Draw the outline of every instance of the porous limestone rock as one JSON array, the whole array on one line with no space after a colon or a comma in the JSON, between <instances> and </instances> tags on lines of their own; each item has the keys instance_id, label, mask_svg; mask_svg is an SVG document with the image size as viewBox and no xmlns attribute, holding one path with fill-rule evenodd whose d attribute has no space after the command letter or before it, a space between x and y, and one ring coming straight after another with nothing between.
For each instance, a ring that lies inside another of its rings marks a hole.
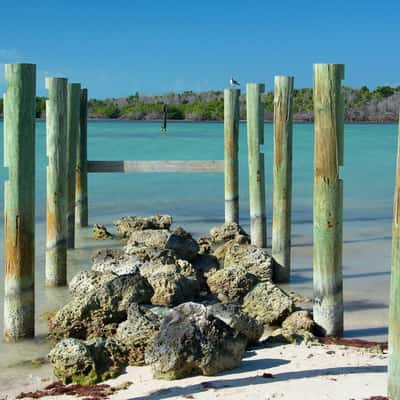
<instances>
[{"instance_id":1,"label":"porous limestone rock","mask_svg":"<svg viewBox=\"0 0 400 400\"><path fill-rule=\"evenodd\" d=\"M136 231L147 230L158 230L156 229L168 230L172 223L172 217L169 215L155 215L157 216L143 217L133 216L123 217L120 219L113 222L116 228L118 236L125 238L129 238L132 232Z\"/></svg>"},{"instance_id":2,"label":"porous limestone rock","mask_svg":"<svg viewBox=\"0 0 400 400\"><path fill-rule=\"evenodd\" d=\"M207 284L211 292L217 295L219 300L226 303L233 302L242 302L243 297L247 295L250 291L258 282L258 280L256 276L250 273L244 268L224 268L219 270L212 270L204 275L207 279Z\"/></svg>"},{"instance_id":3,"label":"porous limestone rock","mask_svg":"<svg viewBox=\"0 0 400 400\"><path fill-rule=\"evenodd\" d=\"M259 282L245 297L244 296L242 310L265 325L269 325L278 324L284 320L294 309L294 302L284 291L274 284L270 282Z\"/></svg>"},{"instance_id":4,"label":"porous limestone rock","mask_svg":"<svg viewBox=\"0 0 400 400\"><path fill-rule=\"evenodd\" d=\"M156 337L154 342L146 352L145 357L146 364L150 364L154 378L169 379L178 379L197 374L213 375L219 372L237 367L242 359L247 343L247 339L222 321L210 314L204 305L195 303L184 303L172 310L165 318L161 325L160 331Z\"/></svg>"},{"instance_id":5,"label":"porous limestone rock","mask_svg":"<svg viewBox=\"0 0 400 400\"><path fill-rule=\"evenodd\" d=\"M167 241L171 233L168 231L170 230L162 229L157 230L149 229L148 230L136 231L132 231L129 237L127 245L125 249L127 254L132 254L135 252L129 249L133 247L144 247L142 246L149 247L164 248Z\"/></svg>"},{"instance_id":6,"label":"porous limestone rock","mask_svg":"<svg viewBox=\"0 0 400 400\"><path fill-rule=\"evenodd\" d=\"M200 249L198 244L189 233L179 226L169 237L165 245L166 248L174 251L177 257L177 258L186 260L191 261L195 259Z\"/></svg>"},{"instance_id":7,"label":"porous limestone rock","mask_svg":"<svg viewBox=\"0 0 400 400\"><path fill-rule=\"evenodd\" d=\"M228 222L230 223L225 223L217 227L213 227L210 231L210 236L213 243L225 242L239 238L237 239L240 241L250 241L249 235L245 232L241 226L234 222Z\"/></svg>"},{"instance_id":8,"label":"porous limestone rock","mask_svg":"<svg viewBox=\"0 0 400 400\"><path fill-rule=\"evenodd\" d=\"M96 224L94 224L93 227L93 231L92 236L94 240L104 240L109 239L113 237L113 235L109 232L108 231L104 225Z\"/></svg>"}]
</instances>

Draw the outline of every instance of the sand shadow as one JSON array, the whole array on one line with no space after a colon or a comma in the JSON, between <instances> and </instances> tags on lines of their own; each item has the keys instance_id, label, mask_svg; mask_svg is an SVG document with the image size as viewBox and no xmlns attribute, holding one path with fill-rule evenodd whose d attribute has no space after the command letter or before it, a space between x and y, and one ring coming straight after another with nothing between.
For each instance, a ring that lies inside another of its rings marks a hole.
<instances>
[{"instance_id":1,"label":"sand shadow","mask_svg":"<svg viewBox=\"0 0 400 400\"><path fill-rule=\"evenodd\" d=\"M158 400L172 398L180 396L191 398L189 396L210 390L216 390L226 388L236 388L254 385L260 385L275 382L292 380L297 379L311 378L328 375L374 373L386 373L388 367L384 366L360 366L356 367L340 367L300 371L285 372L276 374L270 377L262 377L262 371L258 371L256 376L233 379L213 379L185 387L181 386L176 386L159 390L149 394L150 395L129 398L129 400ZM227 374L243 372L240 367L236 370L227 372ZM272 360L256 360L262 362L267 362Z\"/></svg>"}]
</instances>

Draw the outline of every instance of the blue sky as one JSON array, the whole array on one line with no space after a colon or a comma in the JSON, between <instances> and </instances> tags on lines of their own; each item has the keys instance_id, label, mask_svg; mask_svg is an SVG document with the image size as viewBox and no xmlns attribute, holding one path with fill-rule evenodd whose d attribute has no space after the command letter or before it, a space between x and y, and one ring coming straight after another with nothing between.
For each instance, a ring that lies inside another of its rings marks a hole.
<instances>
[{"instance_id":1,"label":"blue sky","mask_svg":"<svg viewBox=\"0 0 400 400\"><path fill-rule=\"evenodd\" d=\"M164 0L64 1L0 0L0 63L27 62L36 63L38 70L38 94L45 95L44 76L64 76L75 82L80 82L89 89L90 96L99 98L124 96L137 92L149 94L187 90L218 90L225 87L231 75L243 82L265 82L267 90L271 90L274 75L294 75L296 87L310 87L312 83L312 64L318 62L346 63L346 77L344 84L356 87L366 84L371 87L383 84L400 85L400 2L393 0L380 1L338 0L329 2L322 0L305 1L233 0L196 1ZM3 65L0 65L0 91L5 92Z\"/></svg>"}]
</instances>

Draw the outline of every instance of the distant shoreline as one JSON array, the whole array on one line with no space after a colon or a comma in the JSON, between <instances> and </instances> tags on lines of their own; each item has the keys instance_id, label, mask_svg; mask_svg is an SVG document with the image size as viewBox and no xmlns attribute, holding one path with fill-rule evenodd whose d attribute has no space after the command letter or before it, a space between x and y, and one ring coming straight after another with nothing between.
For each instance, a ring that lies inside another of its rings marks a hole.
<instances>
[{"instance_id":1,"label":"distant shoreline","mask_svg":"<svg viewBox=\"0 0 400 400\"><path fill-rule=\"evenodd\" d=\"M152 123L157 122L161 123L163 121L160 119L138 119L116 118L105 118L89 117L87 121L94 122L129 122ZM398 125L398 119L394 119L392 120L373 120L369 121L361 120L356 120L346 121L345 119L345 124L350 125L360 124L361 125L380 125L378 124L387 125ZM224 120L200 120L178 119L168 119L168 123L210 123L223 124ZM293 120L293 124L308 124L313 125L315 121L305 120ZM264 123L272 124L274 122L269 119L265 119ZM41 121L45 122L45 118L36 118L36 121ZM241 118L240 123L246 123L246 120L242 119ZM3 115L0 115L0 121L3 121Z\"/></svg>"}]
</instances>

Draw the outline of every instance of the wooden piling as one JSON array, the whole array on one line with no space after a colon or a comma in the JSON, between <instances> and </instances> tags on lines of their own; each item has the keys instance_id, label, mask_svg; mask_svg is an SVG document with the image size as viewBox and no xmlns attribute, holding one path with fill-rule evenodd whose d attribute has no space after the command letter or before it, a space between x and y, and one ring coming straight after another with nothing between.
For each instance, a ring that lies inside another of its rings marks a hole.
<instances>
[{"instance_id":1,"label":"wooden piling","mask_svg":"<svg viewBox=\"0 0 400 400\"><path fill-rule=\"evenodd\" d=\"M287 283L290 279L291 230L292 170L292 131L293 95L294 77L276 76L275 79L274 102L274 163L273 176L274 180L273 197L272 247L272 255L276 262L274 265L274 281L278 283Z\"/></svg>"},{"instance_id":2,"label":"wooden piling","mask_svg":"<svg viewBox=\"0 0 400 400\"><path fill-rule=\"evenodd\" d=\"M35 310L34 293L35 232L35 116L36 66L32 64L5 64L5 77L7 84L7 88L4 98L4 164L8 169L8 179L5 183L4 191L5 231L5 283L4 306L4 340L11 341L34 337L34 314Z\"/></svg>"},{"instance_id":3,"label":"wooden piling","mask_svg":"<svg viewBox=\"0 0 400 400\"><path fill-rule=\"evenodd\" d=\"M46 286L64 286L67 282L67 221L66 217L67 213L66 202L67 180L67 162L66 158L67 138L67 79L63 78L46 78L46 87L49 93L46 103L46 136L48 161L47 172L46 229Z\"/></svg>"},{"instance_id":4,"label":"wooden piling","mask_svg":"<svg viewBox=\"0 0 400 400\"><path fill-rule=\"evenodd\" d=\"M239 103L240 89L234 88L232 89L224 89L224 171L225 193L225 222L228 223L232 222L239 223L239 197L238 174L239 170L238 163L238 156L239 144L238 146L240 112Z\"/></svg>"},{"instance_id":5,"label":"wooden piling","mask_svg":"<svg viewBox=\"0 0 400 400\"><path fill-rule=\"evenodd\" d=\"M343 336L343 294L342 271L342 245L343 183L339 176L339 166L343 164L343 144L344 122L343 97L341 89L341 81L344 77L344 65L338 64L314 64L314 107L315 129L314 160L314 300L314 318L317 324L322 327L326 335L333 336Z\"/></svg>"},{"instance_id":6,"label":"wooden piling","mask_svg":"<svg viewBox=\"0 0 400 400\"><path fill-rule=\"evenodd\" d=\"M78 141L77 148L76 180L76 192L75 225L79 228L88 226L88 198L87 189L88 181L87 175L88 171L87 168L87 127L88 103L87 105L88 97L88 92L86 88L81 90L80 97L80 137Z\"/></svg>"},{"instance_id":7,"label":"wooden piling","mask_svg":"<svg viewBox=\"0 0 400 400\"><path fill-rule=\"evenodd\" d=\"M248 151L249 175L249 192L251 243L256 246L263 248L267 246L266 227L265 194L264 159L264 154L260 152L260 147L264 142L264 110L261 96L265 89L265 84L248 83L246 87L247 97L247 129Z\"/></svg>"},{"instance_id":8,"label":"wooden piling","mask_svg":"<svg viewBox=\"0 0 400 400\"><path fill-rule=\"evenodd\" d=\"M391 275L390 295L389 314L389 352L388 375L388 395L390 399L400 399L400 120L399 122L399 131L397 153L397 161L396 176L394 198L392 246Z\"/></svg>"},{"instance_id":9,"label":"wooden piling","mask_svg":"<svg viewBox=\"0 0 400 400\"><path fill-rule=\"evenodd\" d=\"M76 172L77 146L80 135L80 96L81 86L77 83L68 83L67 122L67 248L75 248L75 194Z\"/></svg>"}]
</instances>

